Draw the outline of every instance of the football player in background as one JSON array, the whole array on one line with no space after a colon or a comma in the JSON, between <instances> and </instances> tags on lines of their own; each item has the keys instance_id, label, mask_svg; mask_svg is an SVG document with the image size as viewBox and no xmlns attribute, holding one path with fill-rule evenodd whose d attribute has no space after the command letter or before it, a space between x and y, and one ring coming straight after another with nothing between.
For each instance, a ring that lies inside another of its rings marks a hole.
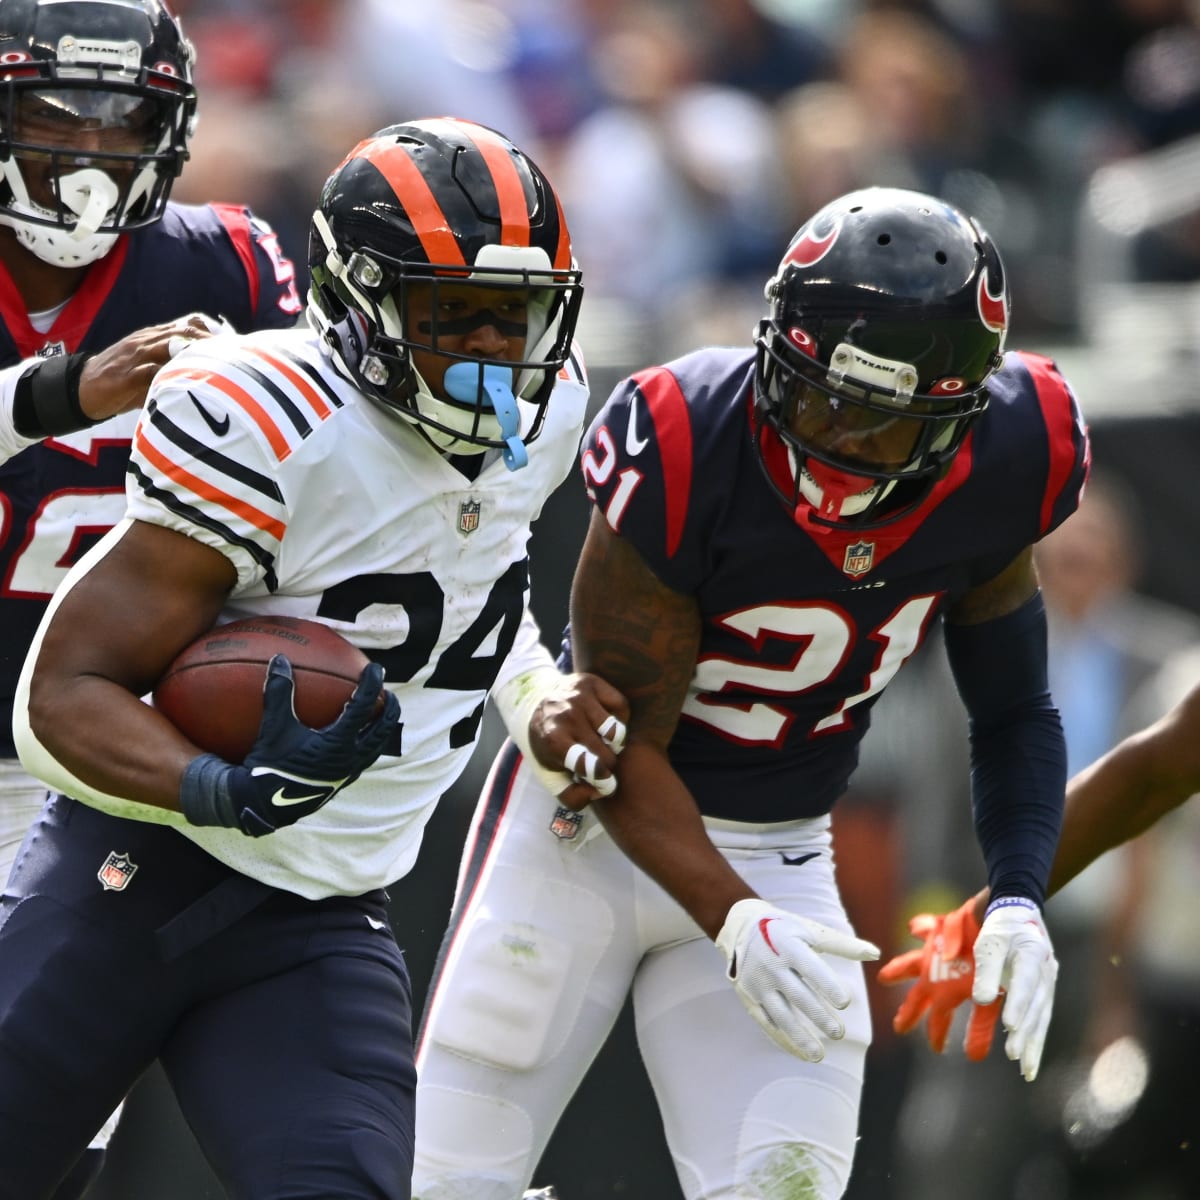
<instances>
[{"instance_id":1,"label":"football player in background","mask_svg":"<svg viewBox=\"0 0 1200 1200\"><path fill-rule=\"evenodd\" d=\"M1200 689L1197 685L1158 721L1130 736L1072 778L1068 783L1061 836L1049 877L1047 895L1054 894L1105 852L1138 836L1200 790ZM883 983L915 982L893 1019L897 1033L909 1033L925 1018L930 1047L941 1054L957 1007L972 999L975 970L974 947L991 892L985 887L950 914L917 914L909 926L925 945L891 959L878 973ZM985 1058L993 1041L996 1007L974 1004L967 1027L964 1050L972 1060Z\"/></svg>"},{"instance_id":2,"label":"football player in background","mask_svg":"<svg viewBox=\"0 0 1200 1200\"><path fill-rule=\"evenodd\" d=\"M984 998L1006 987L1009 1055L1033 1079L1051 1009L1056 963L1040 912L1064 800L1066 748L1047 687L1046 624L1030 547L1075 510L1089 460L1086 433L1070 388L1047 358L1003 350L1009 311L1005 273L996 247L973 219L933 196L873 188L838 198L800 227L766 290L770 308L751 349L703 349L619 383L585 437L581 467L595 505L571 592L573 665L602 675L630 698L631 718L614 794L577 813L554 802L512 748L502 750L477 812L420 1037L415 1197L510 1200L527 1184L561 1112L607 1035L631 988L638 1037L685 1197L841 1196L851 1173L869 1022L862 964L879 953L851 931L836 888L829 812L853 771L873 700L938 623L971 721L975 821L993 895L980 939L988 954L976 986Z\"/></svg>"},{"instance_id":3,"label":"football player in background","mask_svg":"<svg viewBox=\"0 0 1200 1200\"><path fill-rule=\"evenodd\" d=\"M18 855L0 914L0 1199L45 1197L117 1100L157 1056L204 1154L229 1194L249 1199L316 1193L345 1200L409 1197L414 1088L408 975L389 923L384 887L409 871L433 806L468 762L491 689L515 737L540 759L550 786L581 804L613 786L611 773L623 699L600 681L558 675L527 606L529 525L575 461L588 394L573 340L582 288L558 198L540 168L499 133L445 117L393 126L360 142L328 179L312 219L308 327L208 339L182 353L156 377L133 443L125 518L67 577L37 633L18 687L15 724L21 760L56 789ZM268 668L261 731L244 765L201 752L142 699L181 648L225 618L280 613L325 621L372 658L339 721L315 731L294 717L290 663L278 655ZM586 745L594 787L560 770L571 745ZM126 877L106 892L96 871L117 850Z\"/></svg>"},{"instance_id":4,"label":"football player in background","mask_svg":"<svg viewBox=\"0 0 1200 1200\"><path fill-rule=\"evenodd\" d=\"M293 325L300 310L292 265L282 254L272 230L241 206L187 207L169 203L170 190L185 161L196 108L191 47L159 0L0 1L0 481L4 518L0 531L0 707L0 886L8 876L18 845L46 799L46 786L28 775L17 759L11 735L11 707L21 664L49 598L72 564L121 516L132 432L151 377L172 352L223 320L239 330ZM62 1186L60 1200L79 1195L100 1169L111 1121ZM10 1094L0 1098L0 1109L22 1102Z\"/></svg>"}]
</instances>

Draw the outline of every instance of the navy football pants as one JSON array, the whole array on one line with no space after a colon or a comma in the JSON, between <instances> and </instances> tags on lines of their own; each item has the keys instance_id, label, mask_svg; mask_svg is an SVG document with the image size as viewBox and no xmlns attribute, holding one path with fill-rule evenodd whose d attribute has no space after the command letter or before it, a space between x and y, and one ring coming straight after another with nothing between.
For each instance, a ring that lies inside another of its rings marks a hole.
<instances>
[{"instance_id":1,"label":"navy football pants","mask_svg":"<svg viewBox=\"0 0 1200 1200\"><path fill-rule=\"evenodd\" d=\"M50 1195L101 1124L151 1062L158 1057L202 1150L233 1200L409 1200L413 1148L414 1072L411 1041L411 996L406 968L388 924L384 892L313 902L257 883L230 870L170 828L110 817L68 799L52 798L23 844L0 907L0 1200L39 1200ZM97 874L113 851L137 866L121 889L104 889Z\"/></svg>"}]
</instances>

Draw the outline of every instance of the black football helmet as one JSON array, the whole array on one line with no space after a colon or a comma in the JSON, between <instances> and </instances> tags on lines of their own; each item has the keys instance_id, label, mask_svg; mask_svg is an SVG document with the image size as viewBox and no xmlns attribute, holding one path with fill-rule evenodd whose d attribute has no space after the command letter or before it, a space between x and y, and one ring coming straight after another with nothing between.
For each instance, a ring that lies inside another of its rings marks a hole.
<instances>
[{"instance_id":1,"label":"black football helmet","mask_svg":"<svg viewBox=\"0 0 1200 1200\"><path fill-rule=\"evenodd\" d=\"M43 260L60 267L82 266L105 255L120 232L153 223L162 216L173 182L182 170L195 117L192 47L161 0L0 0L0 223L13 227L21 243Z\"/></svg>"},{"instance_id":2,"label":"black football helmet","mask_svg":"<svg viewBox=\"0 0 1200 1200\"><path fill-rule=\"evenodd\" d=\"M872 528L909 513L922 502L944 472L988 402L987 379L1000 363L1008 320L1008 289L997 247L973 219L938 198L900 189L870 188L845 195L825 206L798 230L766 288L771 313L757 328L755 381L755 444L768 478L793 513L801 503L811 506L810 518L827 525ZM770 467L776 434L788 451L790 471ZM870 447L887 443L891 452L873 460Z\"/></svg>"},{"instance_id":3,"label":"black football helmet","mask_svg":"<svg viewBox=\"0 0 1200 1200\"><path fill-rule=\"evenodd\" d=\"M511 393L532 407L511 416L520 422L519 442L525 446L539 434L557 373L567 360L583 294L561 205L548 179L532 160L499 132L464 120L434 117L388 127L360 143L328 178L312 222L309 250L311 281L309 315L337 363L362 392L416 424L437 447L466 454L514 446L513 428L501 420L485 382L485 368L511 369ZM414 282L513 290L529 295L525 358L518 362L468 357L440 349L436 318L430 340L412 341L406 289ZM411 361L413 346L470 364L449 368L468 382L453 395L435 396Z\"/></svg>"}]
</instances>

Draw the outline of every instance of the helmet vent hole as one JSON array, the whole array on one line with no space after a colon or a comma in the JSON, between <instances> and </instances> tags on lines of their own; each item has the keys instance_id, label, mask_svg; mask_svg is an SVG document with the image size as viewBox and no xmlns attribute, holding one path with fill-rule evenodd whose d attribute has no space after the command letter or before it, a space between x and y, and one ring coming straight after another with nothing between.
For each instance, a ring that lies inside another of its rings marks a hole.
<instances>
[{"instance_id":1,"label":"helmet vent hole","mask_svg":"<svg viewBox=\"0 0 1200 1200\"><path fill-rule=\"evenodd\" d=\"M945 252L941 250L936 251L934 256L936 261L941 265L946 265L948 258Z\"/></svg>"},{"instance_id":2,"label":"helmet vent hole","mask_svg":"<svg viewBox=\"0 0 1200 1200\"><path fill-rule=\"evenodd\" d=\"M891 235L887 233L883 233L878 236L877 241L879 245L885 246L891 243Z\"/></svg>"}]
</instances>

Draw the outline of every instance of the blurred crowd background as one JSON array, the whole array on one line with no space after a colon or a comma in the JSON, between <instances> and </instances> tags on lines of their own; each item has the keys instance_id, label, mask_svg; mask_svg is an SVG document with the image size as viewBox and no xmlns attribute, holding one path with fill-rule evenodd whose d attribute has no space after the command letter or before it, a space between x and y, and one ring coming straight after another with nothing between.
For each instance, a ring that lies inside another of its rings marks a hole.
<instances>
[{"instance_id":1,"label":"blurred crowd background","mask_svg":"<svg viewBox=\"0 0 1200 1200\"><path fill-rule=\"evenodd\" d=\"M1053 355L1073 382L1092 430L1096 471L1083 508L1039 549L1049 611L1055 693L1066 723L1072 772L1163 711L1200 673L1200 11L1198 0L532 0L173 0L198 53L199 125L175 199L243 201L272 223L303 274L309 216L323 179L351 146L373 129L411 117L457 114L500 128L537 159L559 186L587 287L581 333L597 407L620 375L703 343L748 344L768 278L795 228L829 198L860 185L889 184L936 192L979 217L1003 250L1014 292L1010 345ZM1200 813L1193 802L1137 844L1110 855L1049 904L1048 921L1064 968L1043 1076L1030 1087L997 1048L986 1064L965 1063L954 1032L944 1057L890 1033L897 994L873 987L875 1026L853 1200L1196 1200L1200 1186ZM955 905L983 880L970 826L964 722L938 644L921 653L883 697L855 787L835 812L840 880L860 932L891 952L910 947L904 924L912 911ZM623 1019L552 1143L536 1182L557 1184L564 1199L677 1200L678 1193L627 1018ZM156 1071L135 1092L95 1200L216 1200L220 1195ZM470 771L438 809L418 869L391 892L419 1003L448 911L459 843L500 730L491 723ZM567 587L587 515L581 486L569 481L534 531L534 605L552 644L565 618Z\"/></svg>"}]
</instances>

